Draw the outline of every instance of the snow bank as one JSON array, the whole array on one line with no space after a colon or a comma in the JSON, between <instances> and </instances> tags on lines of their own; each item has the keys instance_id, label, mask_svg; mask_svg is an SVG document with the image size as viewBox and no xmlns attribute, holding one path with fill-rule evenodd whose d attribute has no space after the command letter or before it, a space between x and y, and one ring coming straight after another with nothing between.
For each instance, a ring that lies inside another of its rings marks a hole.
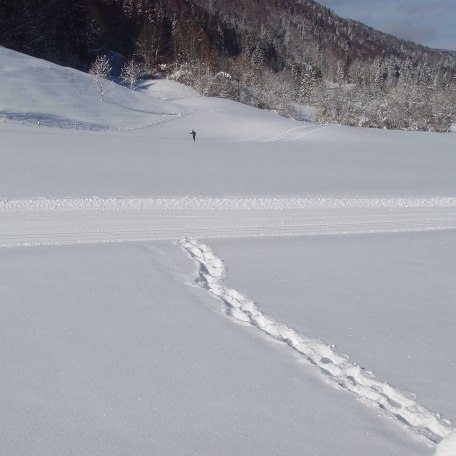
<instances>
[{"instance_id":1,"label":"snow bank","mask_svg":"<svg viewBox=\"0 0 456 456\"><path fill-rule=\"evenodd\" d=\"M438 446L435 453L435 456L456 456L456 428L446 439L442 440L440 444Z\"/></svg>"}]
</instances>

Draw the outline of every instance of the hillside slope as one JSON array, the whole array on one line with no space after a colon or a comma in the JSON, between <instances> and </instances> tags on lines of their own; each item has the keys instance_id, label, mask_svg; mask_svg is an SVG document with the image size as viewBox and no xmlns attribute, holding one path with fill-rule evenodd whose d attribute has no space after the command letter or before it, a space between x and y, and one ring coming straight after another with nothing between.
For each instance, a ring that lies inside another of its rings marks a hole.
<instances>
[{"instance_id":1,"label":"hillside slope","mask_svg":"<svg viewBox=\"0 0 456 456\"><path fill-rule=\"evenodd\" d=\"M274 111L290 117L302 118L297 104L316 105L319 121L380 128L437 131L447 132L455 120L454 79L456 72L456 58L448 53L423 47L377 31L360 23L338 17L330 10L312 0L267 1L181 0L86 0L68 1L42 0L32 3L22 0L0 6L0 45L85 70L99 54L110 54L117 75L126 59L133 58L141 63L146 74L171 75L206 95L216 95Z\"/></svg>"},{"instance_id":2,"label":"hillside slope","mask_svg":"<svg viewBox=\"0 0 456 456\"><path fill-rule=\"evenodd\" d=\"M71 1L40 0L32 3L22 0L2 5L0 11L0 44L66 64L82 64L97 49L108 49L127 54L131 52L135 42L142 38L149 39L156 29L155 40L160 42L160 55L168 55L184 44L174 29L178 22L182 34L197 33L194 37L218 59L225 53L234 56L259 48L266 52L266 63L278 69L283 68L286 62L293 60L296 64L313 63L318 59L322 65L333 65L334 58L347 62L385 56L426 60L430 62L443 61L448 54L398 39L357 22L340 18L327 8L312 0L265 1L183 0L83 0Z\"/></svg>"}]
</instances>

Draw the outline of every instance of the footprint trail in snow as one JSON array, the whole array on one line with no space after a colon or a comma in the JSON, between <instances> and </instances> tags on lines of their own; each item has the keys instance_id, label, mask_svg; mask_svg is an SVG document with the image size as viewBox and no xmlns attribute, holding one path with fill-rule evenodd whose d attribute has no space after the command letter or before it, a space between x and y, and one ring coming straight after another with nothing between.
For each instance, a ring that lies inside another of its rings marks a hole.
<instances>
[{"instance_id":1,"label":"footprint trail in snow","mask_svg":"<svg viewBox=\"0 0 456 456\"><path fill-rule=\"evenodd\" d=\"M398 422L436 444L451 434L451 423L435 413L418 404L413 394L402 392L389 384L376 379L373 373L350 361L349 357L336 352L334 346L330 346L318 340L308 338L287 326L264 314L252 300L233 289L224 286L225 269L223 261L206 245L194 239L185 239L180 242L182 247L198 266L197 284L223 301L227 315L239 321L249 324L275 340L286 344L310 363L318 367L325 379L335 386L348 391L370 404L378 407Z\"/></svg>"}]
</instances>

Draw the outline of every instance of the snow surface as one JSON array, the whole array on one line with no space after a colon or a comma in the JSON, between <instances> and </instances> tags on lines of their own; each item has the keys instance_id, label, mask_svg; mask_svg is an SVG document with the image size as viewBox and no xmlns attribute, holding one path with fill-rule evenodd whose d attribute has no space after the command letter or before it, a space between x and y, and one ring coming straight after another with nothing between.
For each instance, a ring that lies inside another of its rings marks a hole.
<instances>
[{"instance_id":1,"label":"snow surface","mask_svg":"<svg viewBox=\"0 0 456 456\"><path fill-rule=\"evenodd\" d=\"M261 309L274 319L290 326L309 337L321 339L344 353L349 353L352 360L373 371L378 378L385 379L398 388L415 392L420 404L443 413L446 418L456 420L456 403L448 391L452 391L456 370L456 361L453 354L456 340L452 327L456 317L455 310L456 287L454 280L456 269L454 231L443 232L361 235L351 235L332 237L289 238L275 244L265 240L211 241L218 255L223 258L228 269L226 284L255 299ZM433 328L437 326L441 329L437 334Z\"/></svg>"},{"instance_id":2,"label":"snow surface","mask_svg":"<svg viewBox=\"0 0 456 456\"><path fill-rule=\"evenodd\" d=\"M102 104L85 74L0 48L0 201L1 405L0 438L5 454L38 455L141 455L286 454L402 456L431 455L439 441L438 454L455 456L452 427L456 423L454 341L456 193L456 135L372 130L297 122L227 100L205 98L172 81L148 81L136 93L117 85ZM198 133L194 143L189 133L193 128Z\"/></svg>"},{"instance_id":3,"label":"snow surface","mask_svg":"<svg viewBox=\"0 0 456 456\"><path fill-rule=\"evenodd\" d=\"M101 130L112 128L128 129L130 122L134 127L153 125L161 121L176 117L183 112L176 112L172 104L145 97L116 85L104 104L99 102L99 95L94 87L90 76L70 68L63 68L52 63L28 57L1 47L1 71L3 88L0 94L0 117L16 124L22 122L26 125L30 124L56 127Z\"/></svg>"},{"instance_id":4,"label":"snow surface","mask_svg":"<svg viewBox=\"0 0 456 456\"><path fill-rule=\"evenodd\" d=\"M435 456L454 456L456 453L456 430L454 430L448 437L439 444L436 451Z\"/></svg>"},{"instance_id":5,"label":"snow surface","mask_svg":"<svg viewBox=\"0 0 456 456\"><path fill-rule=\"evenodd\" d=\"M200 242L186 239L182 243L183 247L196 262L200 268L198 280L202 287L221 299L225 303L227 315L236 320L250 324L272 338L286 344L309 362L319 368L326 379L343 389L387 411L389 415L434 441L447 437L450 432L449 423L417 404L412 396L404 394L387 383L377 380L372 373L349 361L348 357L337 353L334 345L327 345L315 339L310 339L289 326L276 321L262 312L254 302L234 289L227 288L223 283L225 268L222 260L216 256L212 250Z\"/></svg>"},{"instance_id":6,"label":"snow surface","mask_svg":"<svg viewBox=\"0 0 456 456\"><path fill-rule=\"evenodd\" d=\"M296 362L283 345L272 346L246 328L236 326L213 311L214 300L205 292L186 284L194 274L194 267L180 248L169 243L154 243L146 245L118 245L5 249L0 257L0 284L2 307L0 355L2 359L0 401L2 408L0 427L3 453L40 456L71 454L98 455L231 455L318 454L324 456L360 454L410 456L431 454L429 447L411 439L400 428L346 395L325 386L313 370Z\"/></svg>"}]
</instances>

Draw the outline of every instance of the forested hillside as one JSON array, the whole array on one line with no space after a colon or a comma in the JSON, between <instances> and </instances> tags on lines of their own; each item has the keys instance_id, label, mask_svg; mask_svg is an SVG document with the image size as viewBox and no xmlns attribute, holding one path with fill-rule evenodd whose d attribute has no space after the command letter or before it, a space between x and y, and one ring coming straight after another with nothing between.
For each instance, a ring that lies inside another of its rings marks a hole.
<instances>
[{"instance_id":1,"label":"forested hillside","mask_svg":"<svg viewBox=\"0 0 456 456\"><path fill-rule=\"evenodd\" d=\"M294 117L300 117L299 104L310 104L316 107L318 120L352 125L420 130L448 131L455 117L456 58L448 53L429 49L374 30L357 22L339 18L328 9L311 0L38 0L31 2L24 0L6 0L0 6L0 45L85 70L97 55L114 52L142 63L149 74L168 75L193 86L204 94L227 97Z\"/></svg>"}]
</instances>

